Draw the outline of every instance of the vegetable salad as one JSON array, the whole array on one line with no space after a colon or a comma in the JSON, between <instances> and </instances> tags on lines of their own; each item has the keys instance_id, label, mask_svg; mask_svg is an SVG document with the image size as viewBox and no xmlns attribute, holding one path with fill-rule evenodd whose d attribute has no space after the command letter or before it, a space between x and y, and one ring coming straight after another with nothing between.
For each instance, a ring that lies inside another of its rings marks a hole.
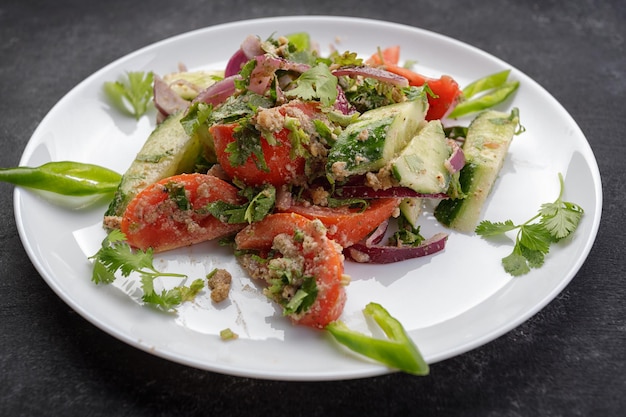
<instances>
[{"instance_id":1,"label":"vegetable salad","mask_svg":"<svg viewBox=\"0 0 626 417\"><path fill-rule=\"evenodd\" d=\"M101 167L73 162L50 163L38 168L20 167L5 171L5 181L64 194L104 194L114 192L103 223L109 234L93 257L93 281L100 284L112 283L118 276L140 275L144 302L166 311L194 298L205 286L203 279L158 292L153 282L161 277L182 275L157 271L152 254L213 239L231 247L240 264L293 323L327 331L348 348L394 368L418 375L428 374L428 366L402 327L382 306L372 303L364 308L390 339L380 340L349 330L340 320L350 279L344 272L344 262L387 263L436 254L446 246L447 233L424 237L419 230L424 201L441 206L434 214L449 230L475 231L485 237L519 228L515 269L505 262L505 270L515 276L526 272L518 259L548 252L527 246L526 236L540 226L484 222L477 228L485 199L497 177L513 136L522 132L517 108L507 114L489 109L513 96L520 83L508 80L509 71L488 75L462 89L450 75L428 78L401 64L399 46L375 50L365 59L350 51L322 55L305 32L263 39L250 34L222 71L180 71L170 74L128 73L127 80L105 83L105 92L114 106L132 117L141 117L152 100L157 111L157 126L122 177ZM557 240L574 231L583 209L559 199L543 211L542 223ZM213 288L212 276L220 276L220 301L228 293L229 272L213 270L208 285ZM470 126L454 126L452 118L477 112ZM227 341L237 337L226 328ZM560 227L565 216L567 228Z\"/></svg>"}]
</instances>

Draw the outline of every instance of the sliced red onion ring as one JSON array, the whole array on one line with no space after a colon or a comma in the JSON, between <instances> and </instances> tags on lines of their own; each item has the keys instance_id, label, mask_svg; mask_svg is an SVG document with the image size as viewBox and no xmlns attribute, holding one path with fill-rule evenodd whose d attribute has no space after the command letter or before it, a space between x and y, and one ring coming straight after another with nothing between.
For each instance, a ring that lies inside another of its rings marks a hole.
<instances>
[{"instance_id":1,"label":"sliced red onion ring","mask_svg":"<svg viewBox=\"0 0 626 417\"><path fill-rule=\"evenodd\" d=\"M437 199L447 199L448 195L444 193L420 193L408 187L393 187L386 189L382 189L376 190L370 187L362 185L349 185L340 187L335 190L335 196L342 198L398 198L415 197Z\"/></svg>"},{"instance_id":2,"label":"sliced red onion ring","mask_svg":"<svg viewBox=\"0 0 626 417\"><path fill-rule=\"evenodd\" d=\"M334 109L340 112L345 115L350 115L356 112L355 108L348 100L343 89L337 85L337 89L338 93L334 105Z\"/></svg>"},{"instance_id":3,"label":"sliced red onion ring","mask_svg":"<svg viewBox=\"0 0 626 417\"><path fill-rule=\"evenodd\" d=\"M444 249L448 236L446 233L437 233L417 247L404 246L400 247L392 246L383 246L373 245L369 246L363 243L356 244L344 249L344 254L347 259L362 263L386 264L431 255Z\"/></svg>"},{"instance_id":4,"label":"sliced red onion ring","mask_svg":"<svg viewBox=\"0 0 626 417\"><path fill-rule=\"evenodd\" d=\"M332 74L338 77L343 76L354 77L359 76L376 79L389 84L400 87L409 87L409 82L405 77L392 73L381 68L365 66L359 66L357 67L343 67L333 71Z\"/></svg>"},{"instance_id":5,"label":"sliced red onion ring","mask_svg":"<svg viewBox=\"0 0 626 417\"><path fill-rule=\"evenodd\" d=\"M240 49L232 55L227 64L224 73L225 77L229 77L233 75L238 74L241 69L245 63L249 60L245 54L243 50Z\"/></svg>"},{"instance_id":6,"label":"sliced red onion ring","mask_svg":"<svg viewBox=\"0 0 626 417\"><path fill-rule=\"evenodd\" d=\"M258 36L252 35L248 35L242 43L240 48L248 60L260 55L263 55L265 52L262 47L261 41Z\"/></svg>"},{"instance_id":7,"label":"sliced red onion ring","mask_svg":"<svg viewBox=\"0 0 626 417\"><path fill-rule=\"evenodd\" d=\"M248 89L253 92L262 95L267 91L274 77L275 72L278 70L284 70L302 73L310 69L310 65L290 61L266 54L255 57L257 63L250 76L250 81Z\"/></svg>"},{"instance_id":8,"label":"sliced red onion ring","mask_svg":"<svg viewBox=\"0 0 626 417\"><path fill-rule=\"evenodd\" d=\"M451 156L444 163L444 165L449 172L453 174L459 171L464 167L466 160L462 148L453 140L449 140L448 142L453 149Z\"/></svg>"},{"instance_id":9,"label":"sliced red onion ring","mask_svg":"<svg viewBox=\"0 0 626 417\"><path fill-rule=\"evenodd\" d=\"M182 98L159 76L155 75L154 77L153 92L153 101L158 111L158 113L164 117L174 114L187 109L189 105L188 101Z\"/></svg>"},{"instance_id":10,"label":"sliced red onion ring","mask_svg":"<svg viewBox=\"0 0 626 417\"><path fill-rule=\"evenodd\" d=\"M199 102L215 105L220 104L233 94L235 93L236 89L235 84L235 80L240 79L240 75L236 74L221 80L213 84L202 91L198 95L193 101L194 103Z\"/></svg>"},{"instance_id":11,"label":"sliced red onion ring","mask_svg":"<svg viewBox=\"0 0 626 417\"><path fill-rule=\"evenodd\" d=\"M389 219L387 219L379 225L367 238L365 241L365 245L369 247L380 243L384 237L387 231L389 223Z\"/></svg>"},{"instance_id":12,"label":"sliced red onion ring","mask_svg":"<svg viewBox=\"0 0 626 417\"><path fill-rule=\"evenodd\" d=\"M225 78L239 73L244 64L254 57L265 54L265 52L262 48L260 39L256 36L250 35L245 38L240 47L231 57L228 62L225 71Z\"/></svg>"}]
</instances>

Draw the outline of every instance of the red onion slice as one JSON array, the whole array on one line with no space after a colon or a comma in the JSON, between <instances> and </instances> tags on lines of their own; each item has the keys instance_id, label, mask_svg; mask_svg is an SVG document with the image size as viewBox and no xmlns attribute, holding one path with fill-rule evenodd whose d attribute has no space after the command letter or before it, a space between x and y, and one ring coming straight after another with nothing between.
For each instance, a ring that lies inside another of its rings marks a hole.
<instances>
[{"instance_id":1,"label":"red onion slice","mask_svg":"<svg viewBox=\"0 0 626 417\"><path fill-rule=\"evenodd\" d=\"M357 111L354 106L350 103L345 94L344 90L339 86L336 87L338 92L337 97L334 104L334 109L340 112L345 115L351 115Z\"/></svg>"},{"instance_id":2,"label":"red onion slice","mask_svg":"<svg viewBox=\"0 0 626 417\"><path fill-rule=\"evenodd\" d=\"M241 77L237 74L223 79L213 84L202 91L198 95L192 102L201 102L214 105L222 104L225 100L236 92L235 81Z\"/></svg>"},{"instance_id":3,"label":"red onion slice","mask_svg":"<svg viewBox=\"0 0 626 417\"><path fill-rule=\"evenodd\" d=\"M409 82L405 77L392 73L381 68L365 66L359 66L357 67L343 67L333 71L332 74L338 77L343 76L353 77L360 76L367 78L372 78L399 87L409 87Z\"/></svg>"},{"instance_id":4,"label":"red onion slice","mask_svg":"<svg viewBox=\"0 0 626 417\"><path fill-rule=\"evenodd\" d=\"M227 64L224 73L225 77L229 77L233 75L238 74L245 63L249 60L243 51L240 49L232 55Z\"/></svg>"},{"instance_id":5,"label":"red onion slice","mask_svg":"<svg viewBox=\"0 0 626 417\"><path fill-rule=\"evenodd\" d=\"M389 223L389 219L386 219L369 235L365 241L365 245L369 247L380 243L384 237L387 231Z\"/></svg>"},{"instance_id":6,"label":"red onion slice","mask_svg":"<svg viewBox=\"0 0 626 417\"><path fill-rule=\"evenodd\" d=\"M266 52L263 49L261 41L258 36L252 35L248 35L244 40L241 45L240 49L244 54L248 60L260 55L262 55Z\"/></svg>"},{"instance_id":7,"label":"red onion slice","mask_svg":"<svg viewBox=\"0 0 626 417\"><path fill-rule=\"evenodd\" d=\"M459 171L464 167L466 160L462 149L453 139L448 141L453 150L451 155L444 163L444 165L449 172L453 174Z\"/></svg>"},{"instance_id":8,"label":"red onion slice","mask_svg":"<svg viewBox=\"0 0 626 417\"><path fill-rule=\"evenodd\" d=\"M295 71L296 72L302 73L310 69L310 65L289 61L282 58L274 57L267 54L255 57L257 63L250 76L250 80L248 89L253 92L262 95L267 91L272 81L277 70Z\"/></svg>"},{"instance_id":9,"label":"red onion slice","mask_svg":"<svg viewBox=\"0 0 626 417\"><path fill-rule=\"evenodd\" d=\"M408 187L393 187L386 189L380 189L376 190L370 187L362 185L349 185L340 187L335 190L335 196L341 198L363 198L367 199L374 198L398 198L415 197L437 199L447 199L448 195L444 193L420 193Z\"/></svg>"},{"instance_id":10,"label":"red onion slice","mask_svg":"<svg viewBox=\"0 0 626 417\"><path fill-rule=\"evenodd\" d=\"M189 105L188 101L182 98L159 76L155 75L154 77L153 92L153 102L160 115L166 118L168 116L187 109Z\"/></svg>"},{"instance_id":11,"label":"red onion slice","mask_svg":"<svg viewBox=\"0 0 626 417\"><path fill-rule=\"evenodd\" d=\"M426 240L420 245L416 247L405 246L401 247L391 246L383 246L373 245L369 246L363 243L356 244L344 249L344 254L347 259L362 263L385 264L431 255L444 250L448 235L445 233L438 233Z\"/></svg>"}]
</instances>

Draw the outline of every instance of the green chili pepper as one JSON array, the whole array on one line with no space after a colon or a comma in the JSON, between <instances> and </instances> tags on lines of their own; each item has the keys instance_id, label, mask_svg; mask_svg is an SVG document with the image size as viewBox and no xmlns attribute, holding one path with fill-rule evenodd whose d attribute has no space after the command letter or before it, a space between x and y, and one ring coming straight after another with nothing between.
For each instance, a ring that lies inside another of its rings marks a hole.
<instances>
[{"instance_id":1,"label":"green chili pepper","mask_svg":"<svg viewBox=\"0 0 626 417\"><path fill-rule=\"evenodd\" d=\"M455 118L469 113L481 111L492 107L506 100L512 93L516 91L519 86L519 81L512 81L504 84L490 91L485 94L472 99L460 102L449 115L450 118Z\"/></svg>"},{"instance_id":2,"label":"green chili pepper","mask_svg":"<svg viewBox=\"0 0 626 417\"><path fill-rule=\"evenodd\" d=\"M505 70L500 72L488 75L473 82L467 85L462 91L464 98L468 99L477 94L484 91L494 88L499 87L505 83L510 73L510 70Z\"/></svg>"},{"instance_id":3,"label":"green chili pepper","mask_svg":"<svg viewBox=\"0 0 626 417\"><path fill-rule=\"evenodd\" d=\"M358 353L396 369L415 375L428 375L429 367L423 358L420 352L399 321L394 318L381 305L372 302L367 305L363 311L365 315L372 317L389 339L378 339L350 329L341 321L336 321L329 324L325 327L337 341L352 350Z\"/></svg>"},{"instance_id":4,"label":"green chili pepper","mask_svg":"<svg viewBox=\"0 0 626 417\"><path fill-rule=\"evenodd\" d=\"M46 163L38 167L28 167L24 166L0 169L0 180L19 186L42 190L69 196L85 196L110 193L116 190L121 179L121 174L97 165L66 161Z\"/></svg>"}]
</instances>

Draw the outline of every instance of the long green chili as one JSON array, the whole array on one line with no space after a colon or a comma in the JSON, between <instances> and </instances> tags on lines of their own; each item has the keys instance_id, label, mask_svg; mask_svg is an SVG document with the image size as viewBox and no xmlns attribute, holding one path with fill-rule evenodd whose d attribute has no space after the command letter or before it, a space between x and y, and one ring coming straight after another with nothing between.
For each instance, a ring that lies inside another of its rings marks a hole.
<instances>
[{"instance_id":1,"label":"long green chili","mask_svg":"<svg viewBox=\"0 0 626 417\"><path fill-rule=\"evenodd\" d=\"M363 310L364 314L373 318L389 339L376 338L350 329L342 321L335 321L326 326L326 330L341 344L358 353L391 367L411 374L423 376L429 374L429 367L423 358L420 352L399 321L390 315L388 311L379 304L371 302Z\"/></svg>"},{"instance_id":2,"label":"long green chili","mask_svg":"<svg viewBox=\"0 0 626 417\"><path fill-rule=\"evenodd\" d=\"M97 165L68 161L46 163L38 167L21 166L13 168L0 168L0 181L7 182L19 186L42 190L68 196L85 196L110 193L116 191L122 176L116 172Z\"/></svg>"},{"instance_id":3,"label":"long green chili","mask_svg":"<svg viewBox=\"0 0 626 417\"><path fill-rule=\"evenodd\" d=\"M463 88L462 92L465 99L468 99L477 94L484 91L501 86L506 82L508 77L510 73L510 70L505 70L500 72L489 75L474 81Z\"/></svg>"},{"instance_id":4,"label":"long green chili","mask_svg":"<svg viewBox=\"0 0 626 417\"><path fill-rule=\"evenodd\" d=\"M462 90L463 94L463 99L457 104L448 117L453 118L459 117L470 113L482 111L492 107L504 101L519 88L519 81L507 81L510 70L507 70L492 74L477 80L469 84ZM476 94L483 93L479 95Z\"/></svg>"}]
</instances>

